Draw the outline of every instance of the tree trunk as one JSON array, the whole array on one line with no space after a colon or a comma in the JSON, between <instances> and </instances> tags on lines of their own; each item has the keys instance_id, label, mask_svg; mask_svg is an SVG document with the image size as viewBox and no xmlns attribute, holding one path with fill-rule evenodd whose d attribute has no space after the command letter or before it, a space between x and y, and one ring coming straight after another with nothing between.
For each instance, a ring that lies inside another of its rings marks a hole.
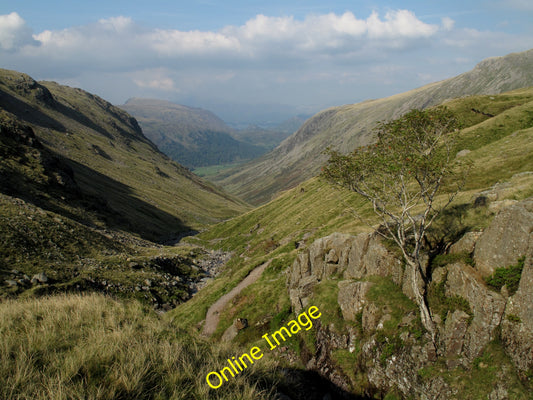
<instances>
[{"instance_id":1,"label":"tree trunk","mask_svg":"<svg viewBox=\"0 0 533 400\"><path fill-rule=\"evenodd\" d=\"M435 327L431 315L429 308L426 302L425 294L426 290L426 283L422 278L419 262L412 260L408 260L408 266L411 270L411 284L415 300L419 308L421 321L425 329L430 333L433 343L435 343L436 337ZM420 281L422 284L418 285Z\"/></svg>"}]
</instances>

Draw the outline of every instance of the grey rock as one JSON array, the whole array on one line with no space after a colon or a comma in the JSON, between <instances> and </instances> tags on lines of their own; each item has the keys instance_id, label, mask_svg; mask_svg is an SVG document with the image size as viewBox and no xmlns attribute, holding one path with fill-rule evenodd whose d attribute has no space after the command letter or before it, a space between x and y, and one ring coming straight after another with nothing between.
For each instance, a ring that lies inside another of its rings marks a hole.
<instances>
[{"instance_id":1,"label":"grey rock","mask_svg":"<svg viewBox=\"0 0 533 400\"><path fill-rule=\"evenodd\" d=\"M238 333L238 329L235 326L235 324L232 324L231 326L226 329L221 338L222 341L225 342L230 342L236 337Z\"/></svg>"},{"instance_id":2,"label":"grey rock","mask_svg":"<svg viewBox=\"0 0 533 400\"><path fill-rule=\"evenodd\" d=\"M484 277L489 276L494 272L495 268L508 266L516 263L517 259L525 254L530 244L533 243L532 235L533 229L533 199L528 199L502 210L494 219L490 225L480 236L476 243L475 247L474 256L476 267Z\"/></svg>"},{"instance_id":3,"label":"grey rock","mask_svg":"<svg viewBox=\"0 0 533 400\"><path fill-rule=\"evenodd\" d=\"M500 294L488 289L483 280L479 275L472 267L460 263L456 263L448 266L447 265L448 273L446 284L446 295L449 297L458 296L466 300L473 314L473 318L467 329L464 337L463 350L464 356L471 362L480 355L484 347L492 340L496 338L496 329L500 324L505 307L505 300ZM455 320L456 326L464 316L461 314L457 314Z\"/></svg>"},{"instance_id":4,"label":"grey rock","mask_svg":"<svg viewBox=\"0 0 533 400\"><path fill-rule=\"evenodd\" d=\"M454 254L465 253L472 254L474 251L476 243L480 236L481 236L482 232L466 232L459 240L450 247L449 252L450 254Z\"/></svg>"},{"instance_id":5,"label":"grey rock","mask_svg":"<svg viewBox=\"0 0 533 400\"><path fill-rule=\"evenodd\" d=\"M445 353L446 357L460 356L462 353L464 342L468 327L468 321L470 317L468 314L460 310L456 310L450 313L446 319L443 339L445 347Z\"/></svg>"},{"instance_id":6,"label":"grey rock","mask_svg":"<svg viewBox=\"0 0 533 400\"><path fill-rule=\"evenodd\" d=\"M35 274L32 278L32 282L41 283L46 283L50 280L44 272L39 272L41 273Z\"/></svg>"},{"instance_id":7,"label":"grey rock","mask_svg":"<svg viewBox=\"0 0 533 400\"><path fill-rule=\"evenodd\" d=\"M506 348L506 351L513 361L519 372L524 373L533 368L533 354L531 350L533 338L533 249L531 247L525 260L519 287L516 293L508 299L505 315L502 321L502 340Z\"/></svg>"},{"instance_id":8,"label":"grey rock","mask_svg":"<svg viewBox=\"0 0 533 400\"><path fill-rule=\"evenodd\" d=\"M314 287L320 281L340 276L346 279L359 279L368 275L391 276L394 282L398 284L403 280L403 270L401 261L384 246L378 236L366 233L355 236L339 233L335 233L326 237L319 238L306 249L299 253L289 271L288 284L291 303L296 312L307 306Z\"/></svg>"},{"instance_id":9,"label":"grey rock","mask_svg":"<svg viewBox=\"0 0 533 400\"><path fill-rule=\"evenodd\" d=\"M5 280L5 282L8 286L13 287L18 287L18 283L14 280L10 280L12 279L8 280Z\"/></svg>"},{"instance_id":10,"label":"grey rock","mask_svg":"<svg viewBox=\"0 0 533 400\"><path fill-rule=\"evenodd\" d=\"M338 302L345 320L355 321L358 314L363 312L363 307L367 304L366 295L368 291L374 284L370 282L362 282L342 281L338 283L339 290L338 295Z\"/></svg>"}]
</instances>

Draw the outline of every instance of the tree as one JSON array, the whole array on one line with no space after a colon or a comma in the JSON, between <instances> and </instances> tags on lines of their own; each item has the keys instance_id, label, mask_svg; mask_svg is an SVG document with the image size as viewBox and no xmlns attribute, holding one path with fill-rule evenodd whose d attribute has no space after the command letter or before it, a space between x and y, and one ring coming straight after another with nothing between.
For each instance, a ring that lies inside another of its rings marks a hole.
<instances>
[{"instance_id":1,"label":"tree","mask_svg":"<svg viewBox=\"0 0 533 400\"><path fill-rule=\"evenodd\" d=\"M449 110L444 107L439 107L426 110L413 110L396 120L379 123L375 130L378 140L372 145L356 149L352 154L344 155L336 151L328 150L330 158L323 170L322 174L329 182L343 187L357 193L371 203L374 211L380 219L381 226L378 232L383 236L394 241L400 249L410 274L415 301L419 307L422 323L435 341L435 328L427 302L426 289L430 279L421 258L421 252L428 229L442 210L449 205L464 183L466 172L453 152L454 137L459 128L459 122ZM445 189L448 196L443 200L438 197Z\"/></svg>"}]
</instances>

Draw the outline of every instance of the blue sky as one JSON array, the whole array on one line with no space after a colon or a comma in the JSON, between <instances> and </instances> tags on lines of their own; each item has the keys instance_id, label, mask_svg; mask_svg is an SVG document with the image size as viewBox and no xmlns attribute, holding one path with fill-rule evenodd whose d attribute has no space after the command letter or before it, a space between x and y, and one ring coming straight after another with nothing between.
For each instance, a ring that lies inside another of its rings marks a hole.
<instances>
[{"instance_id":1,"label":"blue sky","mask_svg":"<svg viewBox=\"0 0 533 400\"><path fill-rule=\"evenodd\" d=\"M533 48L533 4L530 0L446 1L343 1L289 0L164 1L98 0L87 2L0 0L0 67L23 71L40 80L53 80L93 92L116 104L121 104L131 97L154 97L212 109L222 115L229 109L262 108L283 106L288 113L317 111L325 107L387 96L465 72L485 58Z\"/></svg>"}]
</instances>

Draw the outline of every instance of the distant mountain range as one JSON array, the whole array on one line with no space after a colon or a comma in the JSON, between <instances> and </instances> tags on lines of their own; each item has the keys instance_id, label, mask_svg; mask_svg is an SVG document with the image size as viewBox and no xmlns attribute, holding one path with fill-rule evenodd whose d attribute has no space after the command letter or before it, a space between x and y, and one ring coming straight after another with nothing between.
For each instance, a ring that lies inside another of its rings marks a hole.
<instances>
[{"instance_id":1,"label":"distant mountain range","mask_svg":"<svg viewBox=\"0 0 533 400\"><path fill-rule=\"evenodd\" d=\"M378 121L392 119L413 108L424 108L439 104L446 100L468 95L487 94L495 94L514 89L533 85L533 49L524 52L510 54L504 57L489 58L481 62L472 70L453 78L427 85L423 87L383 99L366 101L361 103L331 108L320 112L310 119L296 132L267 154L244 165L228 171L216 177L214 181L232 193L253 204L261 204L269 200L277 193L295 186L318 173L325 160L323 152L328 146L346 152L372 141L372 130Z\"/></svg>"},{"instance_id":2,"label":"distant mountain range","mask_svg":"<svg viewBox=\"0 0 533 400\"><path fill-rule=\"evenodd\" d=\"M223 121L213 113L207 110L185 106L162 100L133 98L120 107L135 117L138 121L146 136L157 145L159 149L173 159L188 167L194 168L205 166L225 164L253 159L271 150L291 134L297 130L303 121L297 117L286 122L278 128L268 129L253 127L241 130L232 129Z\"/></svg>"}]
</instances>

